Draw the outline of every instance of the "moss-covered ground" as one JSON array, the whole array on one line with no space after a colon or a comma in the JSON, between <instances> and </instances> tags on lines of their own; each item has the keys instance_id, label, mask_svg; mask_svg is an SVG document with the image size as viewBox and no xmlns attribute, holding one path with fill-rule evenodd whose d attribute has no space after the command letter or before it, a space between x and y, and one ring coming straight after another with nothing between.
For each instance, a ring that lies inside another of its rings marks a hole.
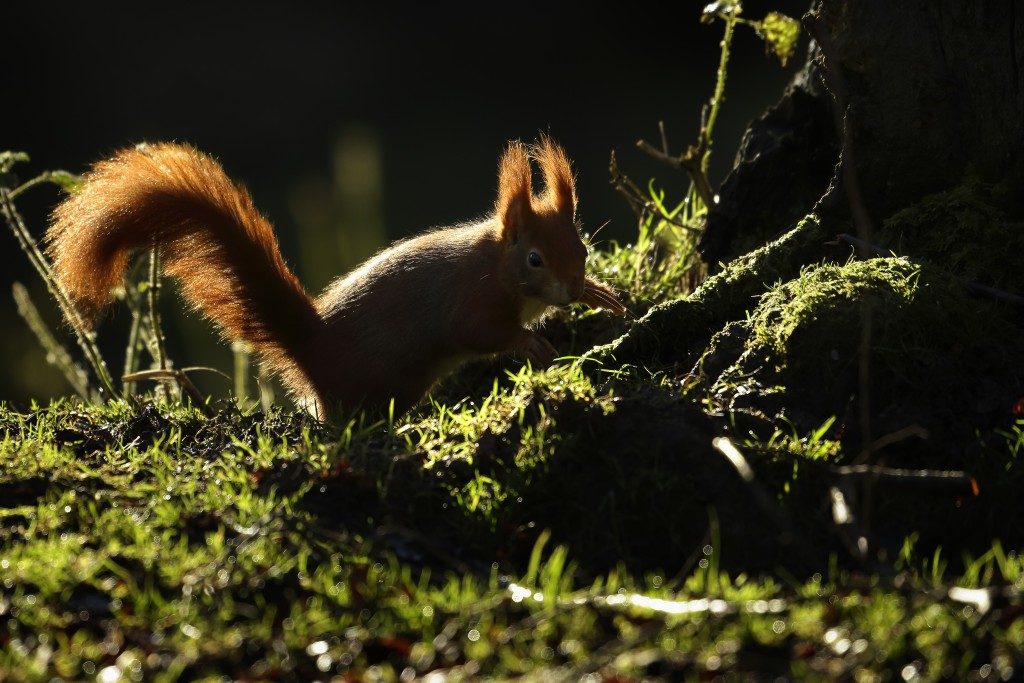
<instances>
[{"instance_id":1,"label":"moss-covered ground","mask_svg":"<svg viewBox=\"0 0 1024 683\"><path fill-rule=\"evenodd\" d=\"M827 242L844 229L808 217L783 238L726 266L688 295L695 272L689 260L660 253L655 240L596 254L594 268L619 284L634 316L623 320L578 311L549 321L546 333L560 348L577 355L542 373L508 362L467 366L409 415L383 421L357 414L328 426L281 407L268 414L221 401L208 418L191 406L148 398L99 406L67 401L24 408L0 407L0 679L411 679L430 676L608 680L734 678L989 680L1019 677L1024 659L1023 546L1024 371L1021 309L971 294L966 281L1021 292L1014 254L969 246L1010 219L989 191L967 185L890 218L875 240L896 254L863 262ZM865 476L848 487L849 464L966 472L952 483ZM868 552L852 550L834 502L845 491ZM744 460L726 457L713 440L726 435ZM952 222L940 238L924 228L936 215Z\"/></svg>"}]
</instances>

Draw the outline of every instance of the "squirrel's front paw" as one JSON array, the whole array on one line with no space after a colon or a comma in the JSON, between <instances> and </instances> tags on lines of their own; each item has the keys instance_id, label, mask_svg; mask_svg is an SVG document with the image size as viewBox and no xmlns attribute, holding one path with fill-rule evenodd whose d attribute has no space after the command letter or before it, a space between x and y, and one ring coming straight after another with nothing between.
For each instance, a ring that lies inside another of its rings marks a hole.
<instances>
[{"instance_id":1,"label":"squirrel's front paw","mask_svg":"<svg viewBox=\"0 0 1024 683\"><path fill-rule=\"evenodd\" d=\"M520 350L534 368L542 369L550 366L557 355L557 351L545 338L538 334L534 333L530 333L523 341Z\"/></svg>"}]
</instances>

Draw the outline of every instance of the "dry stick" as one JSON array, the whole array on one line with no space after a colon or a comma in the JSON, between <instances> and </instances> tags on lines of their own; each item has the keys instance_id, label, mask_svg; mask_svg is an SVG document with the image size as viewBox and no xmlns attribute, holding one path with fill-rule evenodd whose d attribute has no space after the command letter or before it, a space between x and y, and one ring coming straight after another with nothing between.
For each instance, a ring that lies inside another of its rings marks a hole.
<instances>
[{"instance_id":1,"label":"dry stick","mask_svg":"<svg viewBox=\"0 0 1024 683\"><path fill-rule=\"evenodd\" d=\"M159 370L167 370L166 355L159 310L159 292L161 287L160 266L160 249L154 238L154 243L150 251L148 293L149 315L152 337L154 356Z\"/></svg>"},{"instance_id":2,"label":"dry stick","mask_svg":"<svg viewBox=\"0 0 1024 683\"><path fill-rule=\"evenodd\" d=\"M54 183L67 190L80 184L82 179L66 171L57 170L44 172L9 191L9 197L13 200L29 189L44 183Z\"/></svg>"},{"instance_id":3,"label":"dry stick","mask_svg":"<svg viewBox=\"0 0 1024 683\"><path fill-rule=\"evenodd\" d=\"M916 424L903 428L878 438L873 442L871 447L872 451L876 452L888 446L913 436L926 440L929 436L928 430Z\"/></svg>"},{"instance_id":4,"label":"dry stick","mask_svg":"<svg viewBox=\"0 0 1024 683\"><path fill-rule=\"evenodd\" d=\"M964 471L950 471L922 469L918 470L893 468L865 465L853 465L851 466L834 466L827 468L830 472L839 477L853 481L867 479L898 485L916 486L929 488L957 490L966 492L973 491L975 484L974 479Z\"/></svg>"},{"instance_id":5,"label":"dry stick","mask_svg":"<svg viewBox=\"0 0 1024 683\"><path fill-rule=\"evenodd\" d=\"M724 98L724 93L731 42L734 29L737 18L735 12L717 14L725 23L725 29L721 44L722 48L718 68L716 74L716 84L714 93L710 102L710 111L706 114L702 111L701 138L704 148L701 160L701 170L705 177L709 169L710 156L713 139L712 133Z\"/></svg>"},{"instance_id":6,"label":"dry stick","mask_svg":"<svg viewBox=\"0 0 1024 683\"><path fill-rule=\"evenodd\" d=\"M851 556L875 570L875 565L871 563L867 553L870 546L867 537L867 533L860 528L848 500L853 498L849 489L841 483L829 487L829 493L833 523L840 538L846 546Z\"/></svg>"},{"instance_id":7,"label":"dry stick","mask_svg":"<svg viewBox=\"0 0 1024 683\"><path fill-rule=\"evenodd\" d=\"M707 208L715 205L714 198L710 183L702 166L701 158L705 155L707 148L706 139L702 130L701 139L697 146L691 146L686 153L677 157L664 153L653 146L645 140L638 140L636 144L639 149L654 158L678 170L685 170L694 184L694 188Z\"/></svg>"},{"instance_id":8,"label":"dry stick","mask_svg":"<svg viewBox=\"0 0 1024 683\"><path fill-rule=\"evenodd\" d=\"M231 349L233 353L234 367L234 388L236 400L241 407L248 403L248 381L250 369L251 348L248 343L241 340L236 340L231 343Z\"/></svg>"},{"instance_id":9,"label":"dry stick","mask_svg":"<svg viewBox=\"0 0 1024 683\"><path fill-rule=\"evenodd\" d=\"M869 549L878 545L873 542L867 524L858 523L857 515L853 511L853 503L856 499L852 485L858 481L867 484L866 493L870 493L874 484L882 480L890 485L909 486L947 491L960 491L977 495L977 484L973 477L962 471L916 470L888 468L861 464L850 466L826 466L826 470L836 481L829 488L829 493L833 520L837 533L852 556L873 571L885 574L894 573L891 567L873 560L868 555Z\"/></svg>"},{"instance_id":10,"label":"dry stick","mask_svg":"<svg viewBox=\"0 0 1024 683\"><path fill-rule=\"evenodd\" d=\"M12 292L19 315L23 318L47 354L47 361L60 370L76 393L87 401L93 397L89 387L88 375L86 371L74 361L68 351L56 339L47 327L24 285L19 282L15 282L12 287Z\"/></svg>"},{"instance_id":11,"label":"dry stick","mask_svg":"<svg viewBox=\"0 0 1024 683\"><path fill-rule=\"evenodd\" d=\"M659 122L662 144L660 151L642 139L637 141L637 147L652 157L677 169L685 170L691 179L691 192L695 192L708 210L717 203L708 178L713 135L713 131L723 100L731 42L735 25L739 19L734 12L716 14L726 24L721 46L720 59L716 75L715 89L711 99L701 110L701 121L697 142L676 158L669 154L663 123Z\"/></svg>"},{"instance_id":12,"label":"dry stick","mask_svg":"<svg viewBox=\"0 0 1024 683\"><path fill-rule=\"evenodd\" d=\"M162 381L171 380L175 381L178 385L190 398L196 407L207 416L212 416L213 412L202 394L186 374L189 371L208 370L220 373L212 368L184 368L180 369L157 369L142 371L124 375L122 379L126 382L134 382L144 380L158 380Z\"/></svg>"},{"instance_id":13,"label":"dry stick","mask_svg":"<svg viewBox=\"0 0 1024 683\"><path fill-rule=\"evenodd\" d=\"M78 344L110 398L116 398L120 395L114 387L105 363L89 333L86 325L70 297L56 278L48 262L29 232L10 198L9 193L6 189L0 188L0 210L23 250L55 299L65 318L71 325Z\"/></svg>"},{"instance_id":14,"label":"dry stick","mask_svg":"<svg viewBox=\"0 0 1024 683\"><path fill-rule=\"evenodd\" d=\"M140 297L136 286L134 294L126 288L126 304L132 314L132 319L125 354L123 375L129 375L135 372L137 368L137 356L139 349L139 343L141 335L143 315L139 301ZM134 395L135 385L132 381L123 381L123 390L126 396Z\"/></svg>"},{"instance_id":15,"label":"dry stick","mask_svg":"<svg viewBox=\"0 0 1024 683\"><path fill-rule=\"evenodd\" d=\"M611 183L616 191L623 195L633 212L643 221L643 214L646 210L645 201L638 198L641 194L633 181L623 174L618 167L616 154L614 150L610 154L609 169L609 173L611 177Z\"/></svg>"},{"instance_id":16,"label":"dry stick","mask_svg":"<svg viewBox=\"0 0 1024 683\"><path fill-rule=\"evenodd\" d=\"M968 282L964 284L971 292L999 300L1020 305L1024 305L1024 297L974 282Z\"/></svg>"},{"instance_id":17,"label":"dry stick","mask_svg":"<svg viewBox=\"0 0 1024 683\"><path fill-rule=\"evenodd\" d=\"M627 176L619 170L616 156L613 150L610 161L609 170L612 177L611 182L615 190L623 196L641 223L648 214L655 215L662 220L676 227L699 233L699 229L681 222L674 218L669 216L654 203L646 198L642 190Z\"/></svg>"},{"instance_id":18,"label":"dry stick","mask_svg":"<svg viewBox=\"0 0 1024 683\"><path fill-rule=\"evenodd\" d=\"M638 217L640 221L649 213L674 226L693 232L699 232L698 228L684 223L668 215L653 202L647 199L638 185L618 169L616 154L612 151L609 170L612 177L611 182L615 190L622 194L633 211Z\"/></svg>"}]
</instances>

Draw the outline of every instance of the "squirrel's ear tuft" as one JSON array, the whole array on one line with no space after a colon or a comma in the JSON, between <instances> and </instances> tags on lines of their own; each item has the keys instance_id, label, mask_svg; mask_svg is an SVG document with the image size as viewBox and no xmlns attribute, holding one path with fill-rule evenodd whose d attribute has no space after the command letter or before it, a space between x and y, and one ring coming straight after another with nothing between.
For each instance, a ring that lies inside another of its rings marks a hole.
<instances>
[{"instance_id":1,"label":"squirrel's ear tuft","mask_svg":"<svg viewBox=\"0 0 1024 683\"><path fill-rule=\"evenodd\" d=\"M532 174L529 156L526 147L518 140L509 143L499 162L498 183L498 196L496 204L497 217L501 221L503 234L511 240L515 239L523 226L529 219L532 213Z\"/></svg>"},{"instance_id":2,"label":"squirrel's ear tuft","mask_svg":"<svg viewBox=\"0 0 1024 683\"><path fill-rule=\"evenodd\" d=\"M544 198L551 208L571 222L575 218L576 200L575 184L570 162L563 148L550 137L542 133L539 138L539 142L533 149L533 154L540 166L544 177L546 188Z\"/></svg>"}]
</instances>

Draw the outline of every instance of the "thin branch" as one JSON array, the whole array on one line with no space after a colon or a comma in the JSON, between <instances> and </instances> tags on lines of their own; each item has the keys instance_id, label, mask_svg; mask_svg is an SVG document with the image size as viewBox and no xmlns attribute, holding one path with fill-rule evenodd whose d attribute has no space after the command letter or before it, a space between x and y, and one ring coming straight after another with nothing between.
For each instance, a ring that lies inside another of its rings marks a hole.
<instances>
[{"instance_id":1,"label":"thin branch","mask_svg":"<svg viewBox=\"0 0 1024 683\"><path fill-rule=\"evenodd\" d=\"M710 102L709 110L702 111L702 120L699 147L703 147L699 162L702 175L706 178L710 162L711 150L713 142L713 131L723 101L731 43L736 21L735 11L718 15L726 23L721 45L720 59L716 75L716 83L714 93ZM710 207L714 203L705 203Z\"/></svg>"},{"instance_id":2,"label":"thin branch","mask_svg":"<svg viewBox=\"0 0 1024 683\"><path fill-rule=\"evenodd\" d=\"M159 295L161 287L160 262L160 248L154 238L154 243L150 251L148 290L149 317L152 334L152 339L154 358L158 369L164 371L167 367L167 363L164 339L161 325L159 307Z\"/></svg>"},{"instance_id":3,"label":"thin branch","mask_svg":"<svg viewBox=\"0 0 1024 683\"><path fill-rule=\"evenodd\" d=\"M637 147L646 154L678 170L684 170L689 175L698 195L707 207L715 206L714 196L706 173L703 169L701 160L705 155L707 147L707 139L702 132L700 140L697 146L691 146L683 155L676 157L659 150L643 139L637 141Z\"/></svg>"},{"instance_id":4,"label":"thin branch","mask_svg":"<svg viewBox=\"0 0 1024 683\"><path fill-rule=\"evenodd\" d=\"M635 182L621 172L618 168L616 154L612 152L609 168L612 186L627 200L631 208L641 221L648 215L656 216L665 222L679 228L693 232L700 232L699 228L684 223L665 213L656 203L649 200L646 195Z\"/></svg>"},{"instance_id":5,"label":"thin branch","mask_svg":"<svg viewBox=\"0 0 1024 683\"><path fill-rule=\"evenodd\" d=\"M917 437L923 439L927 439L929 435L928 430L916 424L901 429L878 438L873 442L871 447L872 451L878 451L888 446L901 441L910 437Z\"/></svg>"},{"instance_id":6,"label":"thin branch","mask_svg":"<svg viewBox=\"0 0 1024 683\"><path fill-rule=\"evenodd\" d=\"M642 195L639 189L634 182L621 172L617 163L617 157L614 150L610 154L609 171L611 177L610 181L616 191L623 195L627 202L635 214L642 219L646 208L646 200L642 199Z\"/></svg>"},{"instance_id":7,"label":"thin branch","mask_svg":"<svg viewBox=\"0 0 1024 683\"><path fill-rule=\"evenodd\" d=\"M86 400L92 400L94 396L90 388L87 372L73 360L66 348L58 342L44 322L24 285L16 281L11 288L19 315L23 318L45 351L48 363L58 368L78 395Z\"/></svg>"},{"instance_id":8,"label":"thin branch","mask_svg":"<svg viewBox=\"0 0 1024 683\"><path fill-rule=\"evenodd\" d=\"M976 482L970 475L962 471L951 471L920 469L918 470L893 468L860 464L862 465L840 466L829 467L829 471L838 477L852 481L872 480L894 485L946 490L946 489L975 492Z\"/></svg>"},{"instance_id":9,"label":"thin branch","mask_svg":"<svg viewBox=\"0 0 1024 683\"><path fill-rule=\"evenodd\" d=\"M143 314L139 300L141 298L136 285L126 285L125 302L131 313L132 317L125 354L123 375L129 375L137 371L138 357L142 335ZM135 391L135 384L126 380L123 384L123 390L126 396L131 396Z\"/></svg>"},{"instance_id":10,"label":"thin branch","mask_svg":"<svg viewBox=\"0 0 1024 683\"><path fill-rule=\"evenodd\" d=\"M58 170L44 172L9 191L9 196L12 200L33 187L46 183L53 183L67 190L77 186L82 182L80 178L66 171Z\"/></svg>"},{"instance_id":11,"label":"thin branch","mask_svg":"<svg viewBox=\"0 0 1024 683\"><path fill-rule=\"evenodd\" d=\"M70 297L56 278L46 258L31 235L10 198L10 194L6 189L0 188L0 209L8 225L21 247L55 299L65 318L71 325L80 348L88 360L109 398L118 398L119 394L114 386L103 359L84 320L73 303Z\"/></svg>"},{"instance_id":12,"label":"thin branch","mask_svg":"<svg viewBox=\"0 0 1024 683\"><path fill-rule=\"evenodd\" d=\"M967 282L966 287L972 292L998 300L1020 305L1024 305L1024 296L1019 295L1007 292L974 282Z\"/></svg>"},{"instance_id":13,"label":"thin branch","mask_svg":"<svg viewBox=\"0 0 1024 683\"><path fill-rule=\"evenodd\" d=\"M662 146L662 150L661 150L664 154L668 155L668 149L669 149L666 130L665 125L663 120L659 120L658 125Z\"/></svg>"},{"instance_id":14,"label":"thin branch","mask_svg":"<svg viewBox=\"0 0 1024 683\"><path fill-rule=\"evenodd\" d=\"M137 372L121 377L124 382L133 382L145 380L156 380L160 381L173 380L190 398L195 406L206 416L212 416L213 412L202 394L186 374L188 370L195 370L199 368L191 368L187 369L156 369Z\"/></svg>"},{"instance_id":15,"label":"thin branch","mask_svg":"<svg viewBox=\"0 0 1024 683\"><path fill-rule=\"evenodd\" d=\"M248 343L242 340L234 340L231 345L231 349L233 353L234 367L234 389L236 401L241 405L249 402L248 387L250 368L250 363L252 348Z\"/></svg>"}]
</instances>

